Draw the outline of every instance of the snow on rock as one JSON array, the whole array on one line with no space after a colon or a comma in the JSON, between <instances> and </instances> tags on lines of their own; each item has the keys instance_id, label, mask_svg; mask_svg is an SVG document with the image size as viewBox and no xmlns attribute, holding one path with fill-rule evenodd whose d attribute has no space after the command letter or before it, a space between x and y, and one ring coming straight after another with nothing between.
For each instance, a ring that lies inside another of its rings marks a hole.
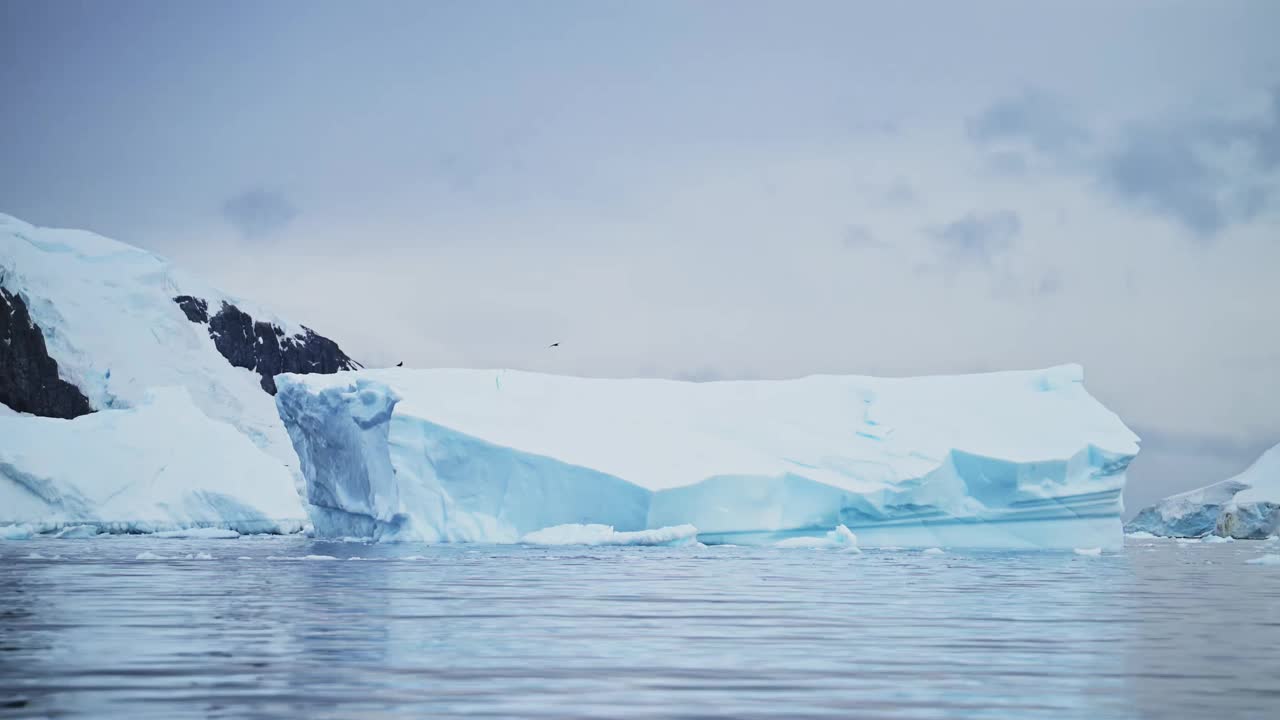
<instances>
[{"instance_id":1,"label":"snow on rock","mask_svg":"<svg viewBox=\"0 0 1280 720\"><path fill-rule=\"evenodd\" d=\"M84 524L104 532L148 532L197 527L214 527L246 532L292 532L300 528L306 515L286 469L229 424L213 420L198 409L184 387L154 389L130 409L101 411L69 420L37 417L0 417L0 524L24 524L41 533Z\"/></svg>"},{"instance_id":2,"label":"snow on rock","mask_svg":"<svg viewBox=\"0 0 1280 720\"><path fill-rule=\"evenodd\" d=\"M693 545L697 543L697 528L691 525L686 525L628 532L617 532L612 526L597 524L564 524L529 533L521 538L521 543L540 545L631 545L654 546L676 546Z\"/></svg>"},{"instance_id":3,"label":"snow on rock","mask_svg":"<svg viewBox=\"0 0 1280 720\"><path fill-rule=\"evenodd\" d=\"M1145 532L1168 537L1203 537L1212 535L1242 539L1263 539L1280 529L1280 444L1262 454L1248 469L1236 476L1205 487L1171 496L1141 511L1126 526L1127 532Z\"/></svg>"},{"instance_id":4,"label":"snow on rock","mask_svg":"<svg viewBox=\"0 0 1280 720\"><path fill-rule=\"evenodd\" d=\"M850 376L816 376L793 380L695 383L650 379L611 380L554 376L514 371L385 369L322 375L279 375L276 404L300 458L315 535L451 541L512 542L539 529L568 524L603 524L624 532L693 524L702 543L768 543L806 535L820 539L842 523L871 545L1029 548L1121 547L1120 498L1128 464L1138 451L1136 435L1085 391L1078 365L1043 370L946 377L886 379Z\"/></svg>"},{"instance_id":5,"label":"snow on rock","mask_svg":"<svg viewBox=\"0 0 1280 720\"><path fill-rule=\"evenodd\" d=\"M22 311L22 322L9 329L0 320L0 335L11 341L0 350L0 402L13 402L13 409L51 417L74 417L88 412L137 407L143 403L151 387L185 387L198 410L212 418L232 425L256 445L289 469L299 489L302 483L295 455L266 388L275 387L270 375L282 369L317 372L357 367L334 343L303 326L287 322L239 298L231 297L174 268L167 260L139 248L84 231L37 227L0 213L0 310ZM20 362L29 369L15 380L8 371ZM204 309L205 321L190 319L190 306ZM19 357L6 358L14 346Z\"/></svg>"}]
</instances>

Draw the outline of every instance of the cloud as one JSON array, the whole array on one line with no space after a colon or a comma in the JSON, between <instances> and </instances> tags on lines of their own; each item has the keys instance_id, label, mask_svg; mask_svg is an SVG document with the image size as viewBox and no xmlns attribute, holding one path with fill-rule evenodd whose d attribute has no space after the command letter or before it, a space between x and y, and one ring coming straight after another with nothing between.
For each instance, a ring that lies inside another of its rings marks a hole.
<instances>
[{"instance_id":1,"label":"cloud","mask_svg":"<svg viewBox=\"0 0 1280 720\"><path fill-rule=\"evenodd\" d=\"M1012 249L1021 230L1021 220L1016 213L1009 211L1000 211L982 214L971 213L962 218L930 231L936 247L941 255L943 262L952 268L967 266L989 268L996 257Z\"/></svg>"},{"instance_id":2,"label":"cloud","mask_svg":"<svg viewBox=\"0 0 1280 720\"><path fill-rule=\"evenodd\" d=\"M967 123L968 137L986 153L985 165L998 175L1023 176L1032 167L1028 154L1065 172L1089 176L1107 195L1127 206L1171 219L1202 240L1211 240L1229 226L1251 220L1271 206L1277 184L1273 171L1280 167L1280 85L1268 92L1265 112L1248 120L1172 115L1152 117L1108 137L1096 138L1065 104L1038 90L995 102Z\"/></svg>"},{"instance_id":3,"label":"cloud","mask_svg":"<svg viewBox=\"0 0 1280 720\"><path fill-rule=\"evenodd\" d=\"M1131 133L1103 157L1096 171L1105 188L1120 200L1169 216L1203 239L1217 234L1228 222L1228 217L1217 195L1225 180L1206 161L1197 150L1194 136L1167 131L1150 130Z\"/></svg>"},{"instance_id":4,"label":"cloud","mask_svg":"<svg viewBox=\"0 0 1280 720\"><path fill-rule=\"evenodd\" d=\"M1076 122L1069 108L1052 96L1041 91L1028 90L1014 97L1004 99L992 104L967 123L967 130L971 139L980 144L991 145L1013 142L1029 144L1035 150L1048 156L1058 156L1069 153L1088 142L1090 134L1084 126Z\"/></svg>"},{"instance_id":5,"label":"cloud","mask_svg":"<svg viewBox=\"0 0 1280 720\"><path fill-rule=\"evenodd\" d=\"M882 240L878 239L873 231L866 225L854 224L846 227L842 240L842 244L844 248L852 250L885 248L889 245Z\"/></svg>"},{"instance_id":6,"label":"cloud","mask_svg":"<svg viewBox=\"0 0 1280 720\"><path fill-rule=\"evenodd\" d=\"M230 198L223 203L221 213L224 219L238 229L245 239L261 239L279 232L291 223L297 216L299 211L281 192L263 189L250 189Z\"/></svg>"}]
</instances>

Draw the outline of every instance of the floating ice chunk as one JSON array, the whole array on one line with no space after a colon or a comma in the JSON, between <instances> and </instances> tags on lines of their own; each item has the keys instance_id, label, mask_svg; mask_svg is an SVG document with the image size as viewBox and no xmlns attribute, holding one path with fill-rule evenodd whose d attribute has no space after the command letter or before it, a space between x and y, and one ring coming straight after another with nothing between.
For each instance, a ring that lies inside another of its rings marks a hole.
<instances>
[{"instance_id":1,"label":"floating ice chunk","mask_svg":"<svg viewBox=\"0 0 1280 720\"><path fill-rule=\"evenodd\" d=\"M611 526L599 524L564 524L546 528L527 534L521 538L521 543L539 545L620 545L675 546L691 545L697 542L697 528L691 525L684 525L637 531L617 531Z\"/></svg>"},{"instance_id":2,"label":"floating ice chunk","mask_svg":"<svg viewBox=\"0 0 1280 720\"><path fill-rule=\"evenodd\" d=\"M74 525L63 528L53 535L59 539L89 539L97 537L101 534L95 525Z\"/></svg>"},{"instance_id":3,"label":"floating ice chunk","mask_svg":"<svg viewBox=\"0 0 1280 720\"><path fill-rule=\"evenodd\" d=\"M1247 564L1264 565L1280 565L1280 554L1267 554L1246 561Z\"/></svg>"},{"instance_id":4,"label":"floating ice chunk","mask_svg":"<svg viewBox=\"0 0 1280 720\"><path fill-rule=\"evenodd\" d=\"M157 554L150 551L144 551L136 555L135 560L167 560L169 557Z\"/></svg>"},{"instance_id":5,"label":"floating ice chunk","mask_svg":"<svg viewBox=\"0 0 1280 720\"><path fill-rule=\"evenodd\" d=\"M931 547L924 550L922 552L923 555L942 555L946 552L940 548L935 547Z\"/></svg>"},{"instance_id":6,"label":"floating ice chunk","mask_svg":"<svg viewBox=\"0 0 1280 720\"><path fill-rule=\"evenodd\" d=\"M1214 535L1208 535L1201 539L1201 543L1212 544L1218 544L1234 542L1234 538Z\"/></svg>"},{"instance_id":7,"label":"floating ice chunk","mask_svg":"<svg viewBox=\"0 0 1280 720\"><path fill-rule=\"evenodd\" d=\"M245 561L246 560L251 560L254 558L247 556L241 556L237 557L237 560Z\"/></svg>"},{"instance_id":8,"label":"floating ice chunk","mask_svg":"<svg viewBox=\"0 0 1280 720\"><path fill-rule=\"evenodd\" d=\"M804 536L784 539L774 543L774 547L783 548L837 548L850 552L861 552L858 543L857 536L844 525L840 525L833 530L820 537Z\"/></svg>"},{"instance_id":9,"label":"floating ice chunk","mask_svg":"<svg viewBox=\"0 0 1280 720\"><path fill-rule=\"evenodd\" d=\"M1072 551L1077 555L1091 557L1102 556L1102 548L1098 547L1094 548L1076 548Z\"/></svg>"},{"instance_id":10,"label":"floating ice chunk","mask_svg":"<svg viewBox=\"0 0 1280 720\"><path fill-rule=\"evenodd\" d=\"M174 539L178 538L189 539L233 539L238 538L242 535L237 531L224 528L210 527L200 527L187 529L157 532L152 534L152 537Z\"/></svg>"},{"instance_id":11,"label":"floating ice chunk","mask_svg":"<svg viewBox=\"0 0 1280 720\"><path fill-rule=\"evenodd\" d=\"M185 559L192 560L212 560L215 558L210 553L204 552L199 552L194 554L189 554L185 556Z\"/></svg>"},{"instance_id":12,"label":"floating ice chunk","mask_svg":"<svg viewBox=\"0 0 1280 720\"><path fill-rule=\"evenodd\" d=\"M0 526L0 540L26 540L31 538L33 534L31 528L26 525L18 524L16 525L6 525Z\"/></svg>"},{"instance_id":13,"label":"floating ice chunk","mask_svg":"<svg viewBox=\"0 0 1280 720\"><path fill-rule=\"evenodd\" d=\"M373 370L331 375L279 375L276 404L301 461L309 513L318 537L360 536L383 540L512 542L545 528L568 524L604 525L625 532L693 524L702 543L769 544L798 535L816 536L845 524L864 544L1068 550L1078 546L1122 548L1120 502L1127 466L1138 450L1135 435L1085 391L1078 365L1035 371L949 377L883 379L848 376L818 376L782 381L692 383L653 379L602 380L505 371L496 387L494 370Z\"/></svg>"},{"instance_id":14,"label":"floating ice chunk","mask_svg":"<svg viewBox=\"0 0 1280 720\"><path fill-rule=\"evenodd\" d=\"M416 561L427 560L426 556L418 555L412 555L414 556L409 556L402 558L402 560L409 561Z\"/></svg>"},{"instance_id":15,"label":"floating ice chunk","mask_svg":"<svg viewBox=\"0 0 1280 720\"><path fill-rule=\"evenodd\" d=\"M1136 531L1134 532L1127 532L1125 535L1126 538L1135 539L1154 539L1160 536L1158 536L1146 531Z\"/></svg>"}]
</instances>

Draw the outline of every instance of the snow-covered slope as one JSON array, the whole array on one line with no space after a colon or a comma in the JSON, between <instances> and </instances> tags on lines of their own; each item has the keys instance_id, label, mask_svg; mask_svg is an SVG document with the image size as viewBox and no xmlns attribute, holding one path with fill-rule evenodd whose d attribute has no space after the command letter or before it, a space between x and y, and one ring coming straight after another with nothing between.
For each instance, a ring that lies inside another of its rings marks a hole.
<instances>
[{"instance_id":1,"label":"snow-covered slope","mask_svg":"<svg viewBox=\"0 0 1280 720\"><path fill-rule=\"evenodd\" d=\"M1031 548L1120 547L1120 498L1127 465L1138 450L1136 436L1085 391L1078 365L1040 371L897 379L821 376L785 381L692 383L662 380L602 380L508 371L395 369L308 376L280 375L277 404L302 462L313 521L319 534L508 542L541 528L567 524L601 524L628 531L692 524L703 542L772 542L792 536L823 536L841 523L856 531L863 544Z\"/></svg>"},{"instance_id":2,"label":"snow-covered slope","mask_svg":"<svg viewBox=\"0 0 1280 720\"><path fill-rule=\"evenodd\" d=\"M1234 477L1202 488L1171 496L1143 510L1125 527L1127 532L1147 532L1157 535L1173 537L1200 537L1214 535L1244 539L1261 539L1280 531L1280 444L1266 451L1245 471Z\"/></svg>"},{"instance_id":3,"label":"snow-covered slope","mask_svg":"<svg viewBox=\"0 0 1280 720\"><path fill-rule=\"evenodd\" d=\"M272 402L273 374L282 370L326 372L357 367L332 341L210 287L149 252L86 231L39 228L0 213L0 401L11 410L49 418L67 418L139 408L155 388L182 388L187 402L210 420L229 425L284 470L258 479L263 483L284 481L284 491L295 492L301 485L298 461ZM0 433L0 452L30 465L14 462L7 476L0 475L0 498L19 491L14 475L32 474L54 455L77 455L79 432L111 432L119 442L159 452L145 437L130 441L120 433L145 426L107 418L68 426L86 429L69 434L38 418L22 417L31 429L28 439L47 431L51 441L23 447L16 432ZM150 482L149 477L79 477L72 470L93 473L93 465L67 466L54 480L70 482L87 498L99 497L84 483ZM49 519L45 515L18 517L11 511L2 517L37 523ZM161 466L160 457L139 458L145 467ZM177 410L182 403L166 402L160 410ZM292 520L306 517L295 502ZM118 513L110 521L128 520Z\"/></svg>"},{"instance_id":4,"label":"snow-covered slope","mask_svg":"<svg viewBox=\"0 0 1280 720\"><path fill-rule=\"evenodd\" d=\"M305 515L287 470L228 424L210 419L197 408L184 388L165 388L152 391L134 408L97 412L69 420L0 414L0 525L26 525L33 533L88 524L109 532L145 532L204 526L228 528L242 532L295 532Z\"/></svg>"}]
</instances>

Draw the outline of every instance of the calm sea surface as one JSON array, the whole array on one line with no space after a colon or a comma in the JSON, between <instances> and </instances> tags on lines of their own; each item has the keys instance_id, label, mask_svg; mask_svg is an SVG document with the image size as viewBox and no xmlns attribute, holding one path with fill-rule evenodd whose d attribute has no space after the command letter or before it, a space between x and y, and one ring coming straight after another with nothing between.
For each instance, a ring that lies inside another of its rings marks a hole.
<instances>
[{"instance_id":1,"label":"calm sea surface","mask_svg":"<svg viewBox=\"0 0 1280 720\"><path fill-rule=\"evenodd\" d=\"M325 543L298 537L195 541L114 536L108 539L0 541L0 717L432 717L463 715L510 717L806 717L1197 718L1276 717L1280 703L1280 566L1247 564L1245 560L1280 551L1280 543L1181 544L1170 541L1130 540L1123 554L1105 555L876 551L855 555L826 550L438 546Z\"/></svg>"}]
</instances>

